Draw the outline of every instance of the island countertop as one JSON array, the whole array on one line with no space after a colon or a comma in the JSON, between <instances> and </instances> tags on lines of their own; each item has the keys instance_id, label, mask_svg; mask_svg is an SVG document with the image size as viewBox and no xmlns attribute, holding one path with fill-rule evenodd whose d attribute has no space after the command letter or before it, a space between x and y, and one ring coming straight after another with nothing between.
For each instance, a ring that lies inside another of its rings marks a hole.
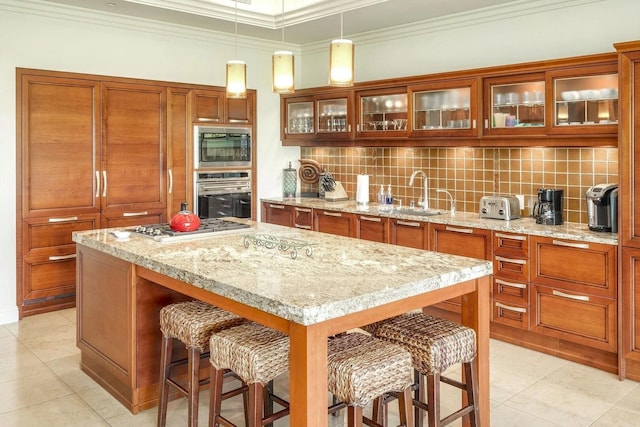
<instances>
[{"instance_id":1,"label":"island countertop","mask_svg":"<svg viewBox=\"0 0 640 427\"><path fill-rule=\"evenodd\" d=\"M134 234L126 241L117 240L109 229L73 232L73 240L77 243L189 284L303 325L310 325L452 285L492 274L492 262L372 242L268 224L247 221L252 227L235 233L220 235L213 234L195 240L167 243L159 243L147 237ZM294 260L289 252L265 248L264 241L272 238L301 246ZM307 257L307 247L312 253Z\"/></svg>"}]
</instances>

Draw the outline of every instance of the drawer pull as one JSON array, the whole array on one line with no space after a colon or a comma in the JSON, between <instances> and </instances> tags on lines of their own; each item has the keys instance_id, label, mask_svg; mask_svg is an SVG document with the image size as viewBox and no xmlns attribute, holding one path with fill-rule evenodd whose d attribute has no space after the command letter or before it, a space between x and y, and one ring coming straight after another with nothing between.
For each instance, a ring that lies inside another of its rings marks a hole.
<instances>
[{"instance_id":1,"label":"drawer pull","mask_svg":"<svg viewBox=\"0 0 640 427\"><path fill-rule=\"evenodd\" d=\"M525 265L527 264L527 260L516 259L512 259L498 256L495 256L495 259L498 261L510 263L514 264Z\"/></svg>"},{"instance_id":2,"label":"drawer pull","mask_svg":"<svg viewBox=\"0 0 640 427\"><path fill-rule=\"evenodd\" d=\"M97 199L100 195L100 173L97 169L95 172L96 182L96 191L95 196Z\"/></svg>"},{"instance_id":3,"label":"drawer pull","mask_svg":"<svg viewBox=\"0 0 640 427\"><path fill-rule=\"evenodd\" d=\"M77 221L79 217L75 216L71 216L73 217L59 218L49 218L48 222L51 223L63 222L72 221Z\"/></svg>"},{"instance_id":4,"label":"drawer pull","mask_svg":"<svg viewBox=\"0 0 640 427\"><path fill-rule=\"evenodd\" d=\"M294 207L295 211L300 212L310 213L312 210L309 208L304 208Z\"/></svg>"},{"instance_id":5,"label":"drawer pull","mask_svg":"<svg viewBox=\"0 0 640 427\"><path fill-rule=\"evenodd\" d=\"M496 307L502 308L508 310L521 313L526 313L528 309L524 308L511 306L503 304L499 302L495 302Z\"/></svg>"},{"instance_id":6,"label":"drawer pull","mask_svg":"<svg viewBox=\"0 0 640 427\"><path fill-rule=\"evenodd\" d=\"M311 226L295 224L293 225L297 228L309 230L313 229L312 228Z\"/></svg>"},{"instance_id":7,"label":"drawer pull","mask_svg":"<svg viewBox=\"0 0 640 427\"><path fill-rule=\"evenodd\" d=\"M147 211L143 211L141 212L125 212L121 215L124 217L130 217L143 216L148 215L148 213Z\"/></svg>"},{"instance_id":8,"label":"drawer pull","mask_svg":"<svg viewBox=\"0 0 640 427\"><path fill-rule=\"evenodd\" d=\"M381 222L381 218L377 217L373 217L361 216L360 219L364 221L375 222Z\"/></svg>"},{"instance_id":9,"label":"drawer pull","mask_svg":"<svg viewBox=\"0 0 640 427\"><path fill-rule=\"evenodd\" d=\"M269 204L269 207L275 209L285 209L285 206L283 205L279 205Z\"/></svg>"},{"instance_id":10,"label":"drawer pull","mask_svg":"<svg viewBox=\"0 0 640 427\"><path fill-rule=\"evenodd\" d=\"M518 283L508 282L504 281L500 279L495 279L495 283L503 285L517 288L522 289L526 289L527 285Z\"/></svg>"},{"instance_id":11,"label":"drawer pull","mask_svg":"<svg viewBox=\"0 0 640 427\"><path fill-rule=\"evenodd\" d=\"M500 233L496 233L495 235L496 237L505 239L521 241L525 241L527 237L525 236L518 236L508 235Z\"/></svg>"},{"instance_id":12,"label":"drawer pull","mask_svg":"<svg viewBox=\"0 0 640 427\"><path fill-rule=\"evenodd\" d=\"M342 216L342 214L338 212L331 212L323 211L323 213L325 216L340 217Z\"/></svg>"},{"instance_id":13,"label":"drawer pull","mask_svg":"<svg viewBox=\"0 0 640 427\"><path fill-rule=\"evenodd\" d=\"M583 249L589 249L589 245L587 244L575 243L571 243L553 239L553 244L555 245L569 247Z\"/></svg>"},{"instance_id":14,"label":"drawer pull","mask_svg":"<svg viewBox=\"0 0 640 427\"><path fill-rule=\"evenodd\" d=\"M396 222L397 225L400 225L412 227L420 227L420 223L416 222L409 222L398 220Z\"/></svg>"},{"instance_id":15,"label":"drawer pull","mask_svg":"<svg viewBox=\"0 0 640 427\"><path fill-rule=\"evenodd\" d=\"M48 257L49 261L55 261L72 259L76 258L76 254L75 253L73 254L57 256L50 256Z\"/></svg>"},{"instance_id":16,"label":"drawer pull","mask_svg":"<svg viewBox=\"0 0 640 427\"><path fill-rule=\"evenodd\" d=\"M447 226L445 227L446 231L456 232L460 233L473 234L473 230L471 229L464 229Z\"/></svg>"},{"instance_id":17,"label":"drawer pull","mask_svg":"<svg viewBox=\"0 0 640 427\"><path fill-rule=\"evenodd\" d=\"M561 291L553 290L552 292L554 296L558 296L562 297L576 300L581 301L589 301L589 297L588 296L580 295L573 295L562 292Z\"/></svg>"}]
</instances>

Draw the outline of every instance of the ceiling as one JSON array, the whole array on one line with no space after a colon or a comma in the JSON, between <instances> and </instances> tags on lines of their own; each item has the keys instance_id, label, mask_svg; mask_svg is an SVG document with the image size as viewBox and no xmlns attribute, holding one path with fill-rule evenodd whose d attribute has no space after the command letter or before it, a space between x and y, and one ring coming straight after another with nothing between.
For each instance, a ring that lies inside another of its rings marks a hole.
<instances>
[{"instance_id":1,"label":"ceiling","mask_svg":"<svg viewBox=\"0 0 640 427\"><path fill-rule=\"evenodd\" d=\"M520 4L528 0L284 0L284 36L286 42L301 45L329 40L340 37L340 16L342 11L344 37L377 31L386 28L395 27L423 21L488 10L509 4ZM77 8L148 19L223 32L235 33L236 21L239 35L281 42L283 23L283 0L219 0L42 0L46 2Z\"/></svg>"}]
</instances>

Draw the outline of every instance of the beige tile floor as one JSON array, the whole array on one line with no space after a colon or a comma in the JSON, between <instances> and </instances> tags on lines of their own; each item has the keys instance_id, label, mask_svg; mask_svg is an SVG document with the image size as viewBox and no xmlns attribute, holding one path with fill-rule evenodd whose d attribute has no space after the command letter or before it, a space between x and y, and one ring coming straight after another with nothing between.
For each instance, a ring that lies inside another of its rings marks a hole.
<instances>
[{"instance_id":1,"label":"beige tile floor","mask_svg":"<svg viewBox=\"0 0 640 427\"><path fill-rule=\"evenodd\" d=\"M79 352L75 345L75 308L52 313L29 317L16 323L0 326L0 426L25 427L44 426L49 427L92 426L137 427L155 426L157 410L151 409L134 416L79 369ZM491 427L519 426L611 426L640 426L640 388L638 383L629 380L619 381L615 375L501 342L492 340L490 352L491 368ZM185 398L170 403L167 426L186 426L186 407ZM227 415L241 423L241 401L227 401ZM208 394L205 390L201 399L200 424L206 426ZM450 408L459 394L453 390L445 390L443 409ZM342 418L331 418L332 427L343 426ZM276 386L277 390L285 388L288 379L284 378ZM275 424L279 427L288 426L287 419ZM391 421L395 421L392 407Z\"/></svg>"}]
</instances>

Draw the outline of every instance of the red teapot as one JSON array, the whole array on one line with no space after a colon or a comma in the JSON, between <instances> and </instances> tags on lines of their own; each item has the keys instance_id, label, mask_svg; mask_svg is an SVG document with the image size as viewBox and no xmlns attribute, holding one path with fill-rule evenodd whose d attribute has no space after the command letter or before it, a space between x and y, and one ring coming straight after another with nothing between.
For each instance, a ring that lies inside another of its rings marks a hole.
<instances>
[{"instance_id":1,"label":"red teapot","mask_svg":"<svg viewBox=\"0 0 640 427\"><path fill-rule=\"evenodd\" d=\"M200 224L200 220L198 216L187 209L188 204L185 202L181 202L181 210L175 215L171 218L169 226L174 231L185 232L198 230Z\"/></svg>"}]
</instances>

